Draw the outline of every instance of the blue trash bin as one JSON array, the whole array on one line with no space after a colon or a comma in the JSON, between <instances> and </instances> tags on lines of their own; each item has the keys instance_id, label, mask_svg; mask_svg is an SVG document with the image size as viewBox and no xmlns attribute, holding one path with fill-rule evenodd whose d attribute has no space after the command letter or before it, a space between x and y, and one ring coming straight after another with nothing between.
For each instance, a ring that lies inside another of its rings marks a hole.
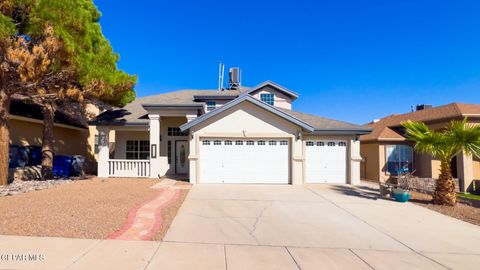
<instances>
[{"instance_id":1,"label":"blue trash bin","mask_svg":"<svg viewBox=\"0 0 480 270\"><path fill-rule=\"evenodd\" d=\"M28 165L30 166L34 166L41 165L42 155L42 147L40 146L29 146L30 153L29 154L29 160Z\"/></svg>"},{"instance_id":2,"label":"blue trash bin","mask_svg":"<svg viewBox=\"0 0 480 270\"><path fill-rule=\"evenodd\" d=\"M16 145L10 145L9 148L9 168L25 167L28 163L29 157L29 149L26 147L24 147Z\"/></svg>"},{"instance_id":3,"label":"blue trash bin","mask_svg":"<svg viewBox=\"0 0 480 270\"><path fill-rule=\"evenodd\" d=\"M71 175L72 167L72 162L73 158L72 156L56 155L55 155L53 159L53 173L54 177L59 178L67 178Z\"/></svg>"}]
</instances>

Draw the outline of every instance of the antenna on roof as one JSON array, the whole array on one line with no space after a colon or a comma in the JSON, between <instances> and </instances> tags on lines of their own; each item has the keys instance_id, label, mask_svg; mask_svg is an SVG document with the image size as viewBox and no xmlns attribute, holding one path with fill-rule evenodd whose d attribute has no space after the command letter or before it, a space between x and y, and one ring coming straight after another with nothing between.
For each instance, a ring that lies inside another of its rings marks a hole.
<instances>
[{"instance_id":1,"label":"antenna on roof","mask_svg":"<svg viewBox=\"0 0 480 270\"><path fill-rule=\"evenodd\" d=\"M224 79L224 69L225 65L221 62L219 64L219 69L218 86L218 91L223 91Z\"/></svg>"}]
</instances>

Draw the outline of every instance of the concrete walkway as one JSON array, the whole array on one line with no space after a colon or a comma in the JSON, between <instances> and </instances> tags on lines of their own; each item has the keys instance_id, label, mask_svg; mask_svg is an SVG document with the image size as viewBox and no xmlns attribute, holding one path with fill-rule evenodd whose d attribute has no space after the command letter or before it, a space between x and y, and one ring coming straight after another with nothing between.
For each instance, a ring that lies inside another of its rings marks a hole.
<instances>
[{"instance_id":1,"label":"concrete walkway","mask_svg":"<svg viewBox=\"0 0 480 270\"><path fill-rule=\"evenodd\" d=\"M189 185L179 186L174 185L177 181L166 179L161 182L151 187L151 188L159 190L159 193L153 198L146 201L130 210L126 222L122 228L108 237L108 239L125 240L152 240L161 228L162 226L162 210L167 207L176 200L177 200L180 194L179 189L191 187Z\"/></svg>"},{"instance_id":2,"label":"concrete walkway","mask_svg":"<svg viewBox=\"0 0 480 270\"><path fill-rule=\"evenodd\" d=\"M480 265L480 227L457 220L409 203L403 204L377 199L375 190L365 187L317 185L307 186L198 185L193 187L167 234L164 242L108 240L93 240L7 236L0 236L0 268L21 269L272 269L475 269Z\"/></svg>"}]
</instances>

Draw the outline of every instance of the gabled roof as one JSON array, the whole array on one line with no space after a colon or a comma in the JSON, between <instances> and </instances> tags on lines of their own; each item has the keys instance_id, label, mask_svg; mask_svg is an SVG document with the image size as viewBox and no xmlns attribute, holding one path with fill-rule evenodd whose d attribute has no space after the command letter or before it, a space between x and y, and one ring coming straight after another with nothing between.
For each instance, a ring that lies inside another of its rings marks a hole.
<instances>
[{"instance_id":1,"label":"gabled roof","mask_svg":"<svg viewBox=\"0 0 480 270\"><path fill-rule=\"evenodd\" d=\"M266 81L262 83L243 92L242 94L249 94L253 93L258 90L266 86L270 86L287 95L294 99L298 98L299 94L293 91L282 86L271 81Z\"/></svg>"},{"instance_id":2,"label":"gabled roof","mask_svg":"<svg viewBox=\"0 0 480 270\"><path fill-rule=\"evenodd\" d=\"M225 111L243 102L249 102L262 108L284 119L301 127L307 131L312 132L316 129L314 127L301 120L296 118L289 114L282 111L277 108L259 100L255 98L250 95L242 95L236 99L231 101L227 103L221 107L199 117L191 121L180 126L181 132L189 129L196 125L200 124L208 119Z\"/></svg>"},{"instance_id":3,"label":"gabled roof","mask_svg":"<svg viewBox=\"0 0 480 270\"><path fill-rule=\"evenodd\" d=\"M472 118L480 118L480 104L451 103L446 105L430 108L408 113L395 115L395 114L383 118L378 121L367 124L367 127L373 128L373 131L369 134L360 137L361 141L365 141L386 140L391 138L395 140L399 140L402 138L406 140L401 134L397 133L394 129L400 127L402 122L409 121L407 120L418 121L428 123L434 122L449 121L453 119L461 119L465 117Z\"/></svg>"}]
</instances>

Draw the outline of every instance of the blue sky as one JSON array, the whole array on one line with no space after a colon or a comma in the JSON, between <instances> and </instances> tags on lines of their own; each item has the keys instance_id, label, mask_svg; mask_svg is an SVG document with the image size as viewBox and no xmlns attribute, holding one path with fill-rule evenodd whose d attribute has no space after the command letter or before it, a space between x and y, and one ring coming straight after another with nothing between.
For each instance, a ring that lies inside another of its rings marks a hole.
<instances>
[{"instance_id":1,"label":"blue sky","mask_svg":"<svg viewBox=\"0 0 480 270\"><path fill-rule=\"evenodd\" d=\"M236 66L242 67L243 85L251 86L270 79L301 94L294 104L294 110L357 123L364 123L389 114L408 112L412 105L423 103L438 105L454 102L480 103L480 1L403 0L399 1L372 0L368 1L345 0L325 1L207 1L158 1L94 0L102 13L101 24L104 33L120 56L120 68L139 77L136 89L138 97L188 88L201 89L217 88L218 62L223 61L227 67Z\"/></svg>"}]
</instances>

